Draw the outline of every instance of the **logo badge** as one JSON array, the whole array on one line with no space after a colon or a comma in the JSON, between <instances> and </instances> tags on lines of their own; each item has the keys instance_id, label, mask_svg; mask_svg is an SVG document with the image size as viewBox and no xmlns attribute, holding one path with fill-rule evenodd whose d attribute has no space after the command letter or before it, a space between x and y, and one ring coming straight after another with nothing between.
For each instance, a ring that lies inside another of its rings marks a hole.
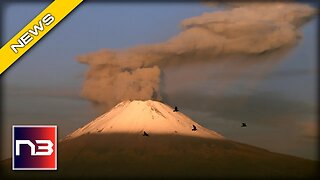
<instances>
[{"instance_id":1,"label":"logo badge","mask_svg":"<svg viewBox=\"0 0 320 180\"><path fill-rule=\"evenodd\" d=\"M57 170L57 126L45 125L14 125L12 128L12 166L13 170Z\"/></svg>"}]
</instances>

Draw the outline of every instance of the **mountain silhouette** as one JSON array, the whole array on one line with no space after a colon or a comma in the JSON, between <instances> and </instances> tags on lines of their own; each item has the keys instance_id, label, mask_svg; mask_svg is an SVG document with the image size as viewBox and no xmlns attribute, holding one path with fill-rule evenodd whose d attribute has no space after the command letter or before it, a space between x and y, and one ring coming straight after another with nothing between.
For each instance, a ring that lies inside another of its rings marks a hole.
<instances>
[{"instance_id":1,"label":"mountain silhouette","mask_svg":"<svg viewBox=\"0 0 320 180\"><path fill-rule=\"evenodd\" d=\"M75 131L59 142L58 147L58 171L11 171L11 158L1 162L3 173L8 177L13 178L17 177L24 178L90 178L94 177L107 178L311 178L316 176L317 162L296 157L272 152L264 149L229 140L217 132L205 128L181 113L173 112L171 107L160 102L148 100L149 101L125 101L119 104L109 111ZM147 138L143 135L148 135L153 134Z\"/></svg>"}]
</instances>

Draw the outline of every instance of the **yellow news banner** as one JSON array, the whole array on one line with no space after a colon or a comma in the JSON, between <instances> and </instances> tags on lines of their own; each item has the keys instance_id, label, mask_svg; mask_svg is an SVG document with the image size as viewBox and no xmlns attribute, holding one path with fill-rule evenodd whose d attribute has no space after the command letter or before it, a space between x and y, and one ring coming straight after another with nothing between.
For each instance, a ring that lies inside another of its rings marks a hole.
<instances>
[{"instance_id":1,"label":"yellow news banner","mask_svg":"<svg viewBox=\"0 0 320 180\"><path fill-rule=\"evenodd\" d=\"M55 26L74 9L84 0L55 0L43 11L26 26L8 42L0 49L0 75L13 64L20 57L36 43Z\"/></svg>"}]
</instances>

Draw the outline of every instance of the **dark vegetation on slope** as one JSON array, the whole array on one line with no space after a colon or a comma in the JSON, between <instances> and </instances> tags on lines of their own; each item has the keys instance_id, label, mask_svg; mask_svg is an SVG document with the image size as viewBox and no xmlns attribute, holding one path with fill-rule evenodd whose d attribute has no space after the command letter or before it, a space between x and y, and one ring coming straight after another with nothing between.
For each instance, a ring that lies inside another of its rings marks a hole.
<instances>
[{"instance_id":1,"label":"dark vegetation on slope","mask_svg":"<svg viewBox=\"0 0 320 180\"><path fill-rule=\"evenodd\" d=\"M58 149L58 171L39 171L35 172L25 171L17 171L13 172L11 169L11 159L2 162L2 169L6 176L21 177L110 177L120 177L124 178L133 177L169 177L174 178L181 177L188 178L211 177L267 177L271 178L288 177L315 177L318 163L313 161L282 154L275 153L256 147L227 140L217 140L191 137L167 135L157 135L151 134L148 137L135 134L111 134L109 135L84 135L75 139L60 142Z\"/></svg>"}]
</instances>

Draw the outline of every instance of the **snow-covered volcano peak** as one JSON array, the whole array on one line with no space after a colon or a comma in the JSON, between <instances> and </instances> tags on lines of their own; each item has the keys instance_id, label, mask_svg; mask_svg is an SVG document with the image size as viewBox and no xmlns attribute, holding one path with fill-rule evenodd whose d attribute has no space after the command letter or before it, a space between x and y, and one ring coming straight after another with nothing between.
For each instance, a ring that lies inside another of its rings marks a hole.
<instances>
[{"instance_id":1,"label":"snow-covered volcano peak","mask_svg":"<svg viewBox=\"0 0 320 180\"><path fill-rule=\"evenodd\" d=\"M223 136L215 132L205 128L192 120L179 111L174 111L174 108L157 101L148 100L146 101L132 100L134 101L123 101L117 105L108 112L104 114L82 127L67 136L66 139L71 139L86 134L98 134L119 133L136 134L152 136L156 134L192 136L210 138L219 139L223 139Z\"/></svg>"}]
</instances>

